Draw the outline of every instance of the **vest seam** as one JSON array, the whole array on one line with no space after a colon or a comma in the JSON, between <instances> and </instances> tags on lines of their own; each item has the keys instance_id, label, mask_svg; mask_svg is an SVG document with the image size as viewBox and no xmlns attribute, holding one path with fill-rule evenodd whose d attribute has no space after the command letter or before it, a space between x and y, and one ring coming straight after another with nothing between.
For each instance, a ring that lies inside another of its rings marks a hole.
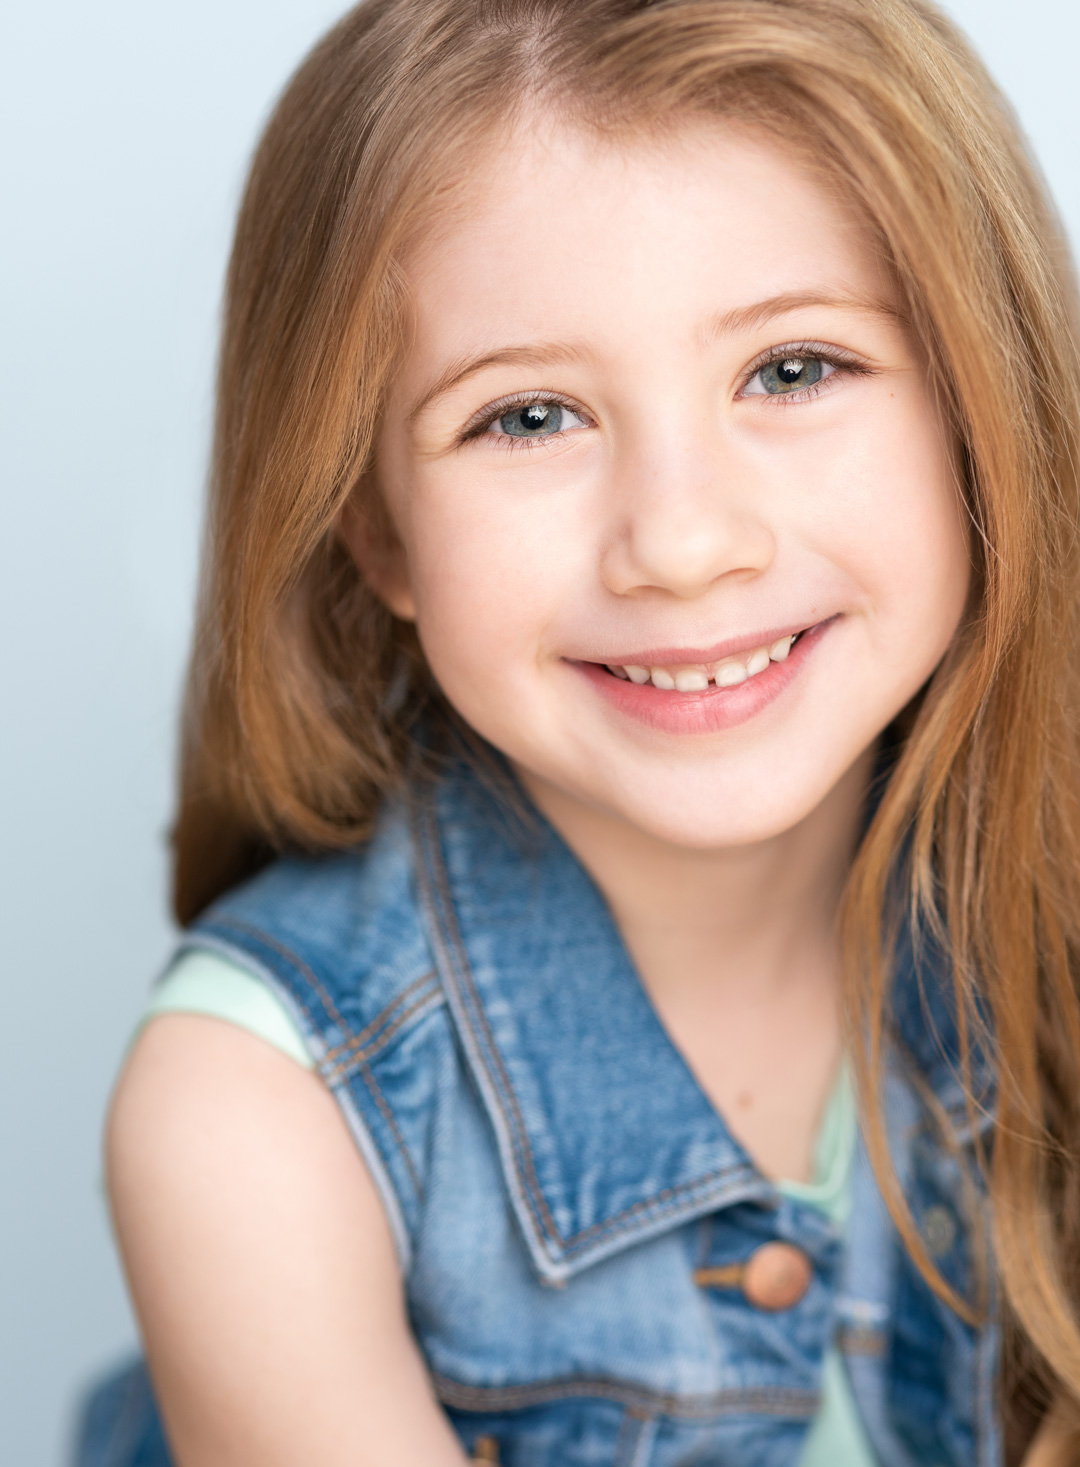
<instances>
[{"instance_id":1,"label":"vest seam","mask_svg":"<svg viewBox=\"0 0 1080 1467\"><path fill-rule=\"evenodd\" d=\"M706 1394L682 1396L600 1376L570 1376L548 1381L497 1387L474 1386L460 1382L435 1371L430 1375L439 1401L456 1409L477 1411L521 1409L571 1399L600 1398L647 1413L649 1417L664 1415L678 1419L706 1419L750 1410L762 1414L811 1418L820 1407L820 1392L786 1387L757 1387L723 1390Z\"/></svg>"},{"instance_id":2,"label":"vest seam","mask_svg":"<svg viewBox=\"0 0 1080 1467\"><path fill-rule=\"evenodd\" d=\"M645 1211L653 1211L662 1216L666 1213L677 1211L683 1197L703 1189L708 1189L740 1173L745 1174L748 1179L754 1176L753 1172L740 1163L736 1162L673 1188L666 1188L651 1197L637 1201L610 1218L587 1227L563 1242L567 1254L578 1252L599 1234L620 1232L636 1225L636 1216Z\"/></svg>"},{"instance_id":3,"label":"vest seam","mask_svg":"<svg viewBox=\"0 0 1080 1467\"><path fill-rule=\"evenodd\" d=\"M361 1030L355 1030L346 1022L318 977L298 954L260 928L233 917L218 917L213 919L214 924L254 938L263 943L292 966L313 985L331 1018L346 1037L342 1042L324 1051L320 1061L320 1067L331 1064L328 1076L338 1069L346 1067L352 1058L345 1051L362 1050L366 1041L387 1023L390 1015L420 989L438 981L438 973L430 968L399 993ZM373 1058L381 1051L390 1037L400 1029L401 1023L422 1005L421 1001L410 1005L407 1012L388 1034L379 1036L379 1042L372 1044L366 1057ZM297 999L308 1018L312 1019L309 1006Z\"/></svg>"},{"instance_id":4,"label":"vest seam","mask_svg":"<svg viewBox=\"0 0 1080 1467\"><path fill-rule=\"evenodd\" d=\"M491 1076L500 1090L505 1089L508 1095L515 1140L514 1144L525 1170L524 1181L531 1208L547 1239L565 1247L563 1240L549 1208L536 1172L524 1118L503 1063L473 981L471 969L454 916L453 901L438 845L438 825L424 841L424 831L420 831L426 874L433 879L445 911L436 913L446 949L478 1014L484 1037L501 1074ZM429 825L434 824L434 811L418 802L412 808ZM491 1064L485 1059L485 1066L491 1074Z\"/></svg>"},{"instance_id":5,"label":"vest seam","mask_svg":"<svg viewBox=\"0 0 1080 1467\"><path fill-rule=\"evenodd\" d=\"M213 918L214 922L243 934L256 938L289 963L311 983L332 1020L351 1041L357 1036L340 1013L328 991L315 973L301 957L262 929L235 917L225 916Z\"/></svg>"},{"instance_id":6,"label":"vest seam","mask_svg":"<svg viewBox=\"0 0 1080 1467\"><path fill-rule=\"evenodd\" d=\"M394 1010L435 979L435 971L429 970L399 993L360 1031L350 1031L350 1037L326 1052L324 1062L343 1063L346 1051L358 1046L364 1046L388 1021L389 1017ZM368 1047L375 1053L378 1047L375 1042Z\"/></svg>"},{"instance_id":7,"label":"vest seam","mask_svg":"<svg viewBox=\"0 0 1080 1467\"><path fill-rule=\"evenodd\" d=\"M528 1195L530 1207L549 1243L554 1243L568 1259L599 1235L622 1232L636 1225L637 1216L649 1209L662 1215L677 1211L681 1199L742 1172L751 1179L755 1174L739 1161L636 1202L616 1214L564 1239L549 1209L535 1166L524 1116L504 1064L475 983L464 944L457 927L452 895L439 846L437 817L427 802L415 801L415 828L424 855L423 865L441 900L433 903L442 943L470 997L469 1007L475 1011L486 1045L498 1066L499 1075L492 1074L490 1061L483 1059L486 1069L512 1111L510 1118L515 1138L514 1148L520 1159L516 1169Z\"/></svg>"},{"instance_id":8,"label":"vest seam","mask_svg":"<svg viewBox=\"0 0 1080 1467\"><path fill-rule=\"evenodd\" d=\"M229 917L218 917L213 920L220 926L264 943L272 951L287 962L314 986L328 1014L349 1039L325 1054L318 1064L318 1072L330 1088L345 1082L345 1069L357 1065L368 1089L394 1140L419 1200L423 1200L425 1193L422 1181L389 1104L386 1100L362 1051L362 1038L365 1033L375 1030L417 985L431 980L435 975L430 971L391 1001L363 1031L356 1032L346 1023L323 984L300 956L261 929L240 919ZM423 998L411 1006L382 1038L383 1042L373 1048L370 1058L376 1057L407 1020L425 1002ZM350 1059L344 1070L340 1064L326 1071L325 1062L330 1053L339 1054L344 1046L361 1044L361 1054ZM317 1030L308 1006L298 999L299 1005Z\"/></svg>"},{"instance_id":9,"label":"vest seam","mask_svg":"<svg viewBox=\"0 0 1080 1467\"><path fill-rule=\"evenodd\" d=\"M362 1114L350 1085L338 1085L332 1093L363 1161L367 1165L386 1212L393 1237L400 1270L403 1277L407 1277L412 1266L413 1249L411 1232L405 1217L399 1188L393 1179L383 1147L375 1135L370 1119Z\"/></svg>"},{"instance_id":10,"label":"vest seam","mask_svg":"<svg viewBox=\"0 0 1080 1467\"><path fill-rule=\"evenodd\" d=\"M369 1065L361 1060L359 1066L360 1072L373 1099L390 1131L411 1179L419 1201L423 1201L425 1194L424 1186L406 1145L393 1113L380 1088Z\"/></svg>"},{"instance_id":11,"label":"vest seam","mask_svg":"<svg viewBox=\"0 0 1080 1467\"><path fill-rule=\"evenodd\" d=\"M377 1057L415 1014L436 999L442 1000L441 990L432 985L435 974L429 973L412 985L382 1011L378 1018L346 1045L337 1046L325 1056L320 1067L329 1083L344 1077L355 1064L368 1062ZM408 995L419 988L420 992L407 1007L390 1017ZM363 1043L366 1034L378 1030L380 1023L383 1029L369 1045Z\"/></svg>"}]
</instances>

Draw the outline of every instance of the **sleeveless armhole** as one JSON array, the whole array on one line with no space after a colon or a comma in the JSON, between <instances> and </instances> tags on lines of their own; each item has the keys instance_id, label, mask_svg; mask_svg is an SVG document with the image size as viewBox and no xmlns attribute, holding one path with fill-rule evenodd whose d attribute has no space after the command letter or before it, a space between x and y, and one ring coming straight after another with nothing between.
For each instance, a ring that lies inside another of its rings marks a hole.
<instances>
[{"instance_id":1,"label":"sleeveless armhole","mask_svg":"<svg viewBox=\"0 0 1080 1467\"><path fill-rule=\"evenodd\" d=\"M270 987L249 971L216 952L190 950L180 954L155 986L139 1025L139 1030L154 1016L169 1013L193 1013L225 1020L251 1032L309 1070L315 1068L303 1037L290 1013Z\"/></svg>"},{"instance_id":2,"label":"sleeveless armhole","mask_svg":"<svg viewBox=\"0 0 1080 1467\"><path fill-rule=\"evenodd\" d=\"M309 1070L315 1068L301 1032L287 1008L271 987L248 970L218 953L205 950L186 950L177 957L154 988L138 1028L160 1013L194 1013L225 1020L249 1031ZM851 1168L858 1125L850 1073L843 1066L822 1120L815 1151L813 1179L810 1183L778 1182L779 1190L822 1211L841 1227L846 1226L850 1205ZM844 1364L834 1344L825 1352L821 1407L799 1459L799 1467L874 1467L874 1458L860 1420Z\"/></svg>"}]
</instances>

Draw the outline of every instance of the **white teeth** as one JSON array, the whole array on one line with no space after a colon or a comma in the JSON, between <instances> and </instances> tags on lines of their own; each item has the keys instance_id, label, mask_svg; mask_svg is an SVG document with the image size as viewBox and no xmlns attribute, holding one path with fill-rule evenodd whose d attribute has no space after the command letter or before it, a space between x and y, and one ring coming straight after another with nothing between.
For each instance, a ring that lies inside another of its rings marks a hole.
<instances>
[{"instance_id":1,"label":"white teeth","mask_svg":"<svg viewBox=\"0 0 1080 1467\"><path fill-rule=\"evenodd\" d=\"M734 660L720 663L715 672L715 682L717 687L731 687L740 684L747 679L748 671L743 664Z\"/></svg>"},{"instance_id":2,"label":"white teeth","mask_svg":"<svg viewBox=\"0 0 1080 1467\"><path fill-rule=\"evenodd\" d=\"M687 693L704 691L709 687L710 675L705 667L680 668L672 672L663 667L647 667L639 665L620 665L608 664L608 670L618 677L639 685L650 683L659 689ZM768 668L771 662L781 662L787 659L797 635L790 635L779 639L770 646L756 648L746 658L745 663L734 656L718 664L710 678L719 689L737 686L751 677L758 676Z\"/></svg>"}]
</instances>

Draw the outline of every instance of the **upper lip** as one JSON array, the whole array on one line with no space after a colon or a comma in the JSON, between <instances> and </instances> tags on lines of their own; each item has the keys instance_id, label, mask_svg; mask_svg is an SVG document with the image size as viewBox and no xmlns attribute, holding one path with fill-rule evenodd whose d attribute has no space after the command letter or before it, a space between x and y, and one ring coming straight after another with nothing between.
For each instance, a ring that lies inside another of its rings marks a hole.
<instances>
[{"instance_id":1,"label":"upper lip","mask_svg":"<svg viewBox=\"0 0 1080 1467\"><path fill-rule=\"evenodd\" d=\"M818 623L803 621L785 626L732 637L705 648L678 646L652 647L619 654L584 657L573 660L589 661L609 666L638 666L649 667L709 664L771 646L785 637L792 637Z\"/></svg>"}]
</instances>

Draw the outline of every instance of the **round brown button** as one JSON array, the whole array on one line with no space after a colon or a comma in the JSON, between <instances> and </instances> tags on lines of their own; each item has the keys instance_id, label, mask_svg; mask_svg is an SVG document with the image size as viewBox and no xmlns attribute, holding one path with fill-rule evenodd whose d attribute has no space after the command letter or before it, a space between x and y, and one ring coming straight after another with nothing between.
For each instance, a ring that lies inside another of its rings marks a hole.
<instances>
[{"instance_id":1,"label":"round brown button","mask_svg":"<svg viewBox=\"0 0 1080 1467\"><path fill-rule=\"evenodd\" d=\"M780 1242L770 1242L757 1249L745 1264L742 1279L742 1289L747 1300L756 1307L768 1311L781 1311L791 1308L802 1299L811 1283L813 1271L809 1259L800 1249L791 1244Z\"/></svg>"}]
</instances>

